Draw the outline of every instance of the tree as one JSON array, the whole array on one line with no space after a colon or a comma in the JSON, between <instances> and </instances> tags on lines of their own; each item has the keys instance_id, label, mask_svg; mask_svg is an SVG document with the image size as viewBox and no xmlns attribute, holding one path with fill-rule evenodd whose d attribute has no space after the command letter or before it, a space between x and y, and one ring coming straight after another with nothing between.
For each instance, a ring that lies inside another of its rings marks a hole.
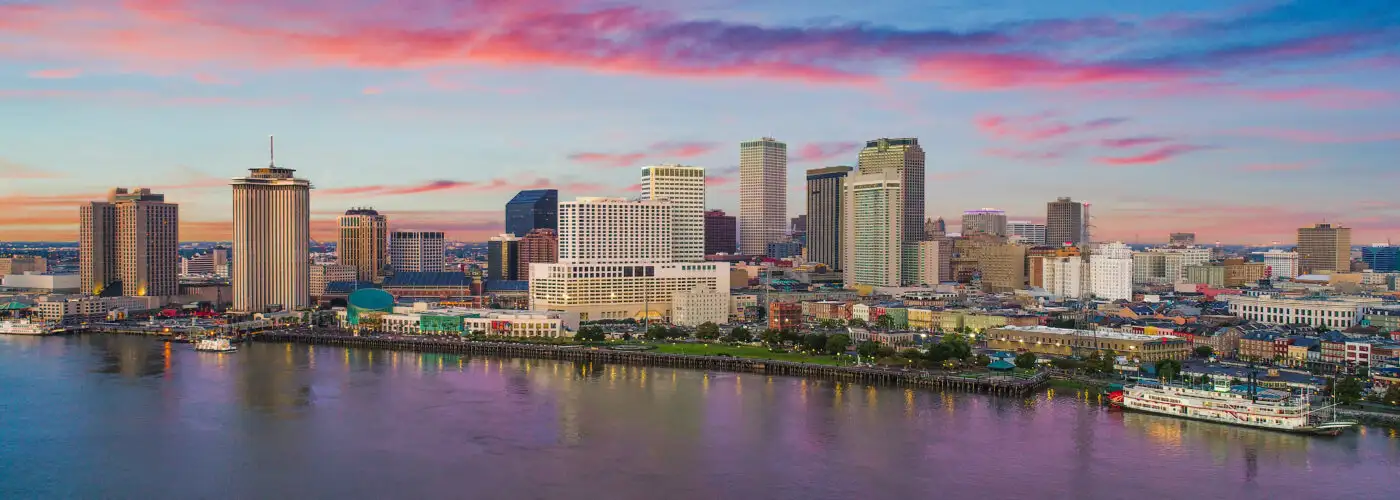
<instances>
[{"instance_id":1,"label":"tree","mask_svg":"<svg viewBox=\"0 0 1400 500\"><path fill-rule=\"evenodd\" d=\"M949 345L944 343L939 343L929 348L925 354L925 358L932 366L940 366L946 361L953 358L953 354ZM988 362L990 363L990 358Z\"/></svg>"},{"instance_id":2,"label":"tree","mask_svg":"<svg viewBox=\"0 0 1400 500\"><path fill-rule=\"evenodd\" d=\"M781 342L797 344L803 342L803 336L794 330L790 329L779 330L779 337Z\"/></svg>"},{"instance_id":3,"label":"tree","mask_svg":"<svg viewBox=\"0 0 1400 500\"><path fill-rule=\"evenodd\" d=\"M887 358L895 356L898 352L893 347L886 345L880 345L877 349L876 353L877 357L882 358Z\"/></svg>"},{"instance_id":4,"label":"tree","mask_svg":"<svg viewBox=\"0 0 1400 500\"><path fill-rule=\"evenodd\" d=\"M908 348L900 353L901 357L911 360L922 360L924 354L919 350L915 348Z\"/></svg>"},{"instance_id":5,"label":"tree","mask_svg":"<svg viewBox=\"0 0 1400 500\"><path fill-rule=\"evenodd\" d=\"M1334 395L1339 402L1346 404L1353 404L1359 401L1362 397L1363 388L1360 380L1354 377L1347 377L1336 383Z\"/></svg>"},{"instance_id":6,"label":"tree","mask_svg":"<svg viewBox=\"0 0 1400 500\"><path fill-rule=\"evenodd\" d=\"M696 337L701 339L710 340L716 339L720 336L718 325L712 322L705 322L696 327Z\"/></svg>"},{"instance_id":7,"label":"tree","mask_svg":"<svg viewBox=\"0 0 1400 500\"><path fill-rule=\"evenodd\" d=\"M1384 394L1383 399L1385 403L1394 406L1400 406L1400 384L1391 384Z\"/></svg>"},{"instance_id":8,"label":"tree","mask_svg":"<svg viewBox=\"0 0 1400 500\"><path fill-rule=\"evenodd\" d=\"M828 338L826 335L818 334L808 334L802 338L802 344L805 349L814 352L824 352Z\"/></svg>"},{"instance_id":9,"label":"tree","mask_svg":"<svg viewBox=\"0 0 1400 500\"><path fill-rule=\"evenodd\" d=\"M949 359L965 360L971 357L972 353L972 347L962 335L954 334L945 334L940 343L948 348Z\"/></svg>"},{"instance_id":10,"label":"tree","mask_svg":"<svg viewBox=\"0 0 1400 500\"><path fill-rule=\"evenodd\" d=\"M593 326L584 326L579 329L574 338L578 341L587 342L596 342L606 340L606 335L601 327Z\"/></svg>"},{"instance_id":11,"label":"tree","mask_svg":"<svg viewBox=\"0 0 1400 500\"><path fill-rule=\"evenodd\" d=\"M729 341L745 343L753 341L753 333L746 328L742 327L734 327L728 335Z\"/></svg>"},{"instance_id":12,"label":"tree","mask_svg":"<svg viewBox=\"0 0 1400 500\"><path fill-rule=\"evenodd\" d=\"M876 321L876 327L887 331L893 328L894 324L893 318L890 315L886 314L880 316Z\"/></svg>"},{"instance_id":13,"label":"tree","mask_svg":"<svg viewBox=\"0 0 1400 500\"><path fill-rule=\"evenodd\" d=\"M1196 384L1203 386L1211 384L1211 380L1208 374L1202 374L1196 378Z\"/></svg>"},{"instance_id":14,"label":"tree","mask_svg":"<svg viewBox=\"0 0 1400 500\"><path fill-rule=\"evenodd\" d=\"M833 319L823 319L818 322L818 326L822 329L829 330L839 328L840 324L839 320Z\"/></svg>"},{"instance_id":15,"label":"tree","mask_svg":"<svg viewBox=\"0 0 1400 500\"><path fill-rule=\"evenodd\" d=\"M632 334L630 333L624 333L621 338L625 341L630 341L634 338Z\"/></svg>"},{"instance_id":16,"label":"tree","mask_svg":"<svg viewBox=\"0 0 1400 500\"><path fill-rule=\"evenodd\" d=\"M770 346L770 347L779 345L781 342L781 335L778 330L769 328L764 330L762 334L762 341Z\"/></svg>"},{"instance_id":17,"label":"tree","mask_svg":"<svg viewBox=\"0 0 1400 500\"><path fill-rule=\"evenodd\" d=\"M1200 345L1202 346L1197 346L1194 350L1195 355L1200 358L1210 358L1213 354L1213 347L1206 345Z\"/></svg>"},{"instance_id":18,"label":"tree","mask_svg":"<svg viewBox=\"0 0 1400 500\"><path fill-rule=\"evenodd\" d=\"M645 333L646 338L650 340L665 340L670 335L670 331L664 326L655 324L648 327Z\"/></svg>"},{"instance_id":19,"label":"tree","mask_svg":"<svg viewBox=\"0 0 1400 500\"><path fill-rule=\"evenodd\" d=\"M981 367L985 367L989 365L991 361L991 359L988 355L984 354L978 354L975 358L974 365Z\"/></svg>"},{"instance_id":20,"label":"tree","mask_svg":"<svg viewBox=\"0 0 1400 500\"><path fill-rule=\"evenodd\" d=\"M1155 366L1159 378L1166 380L1173 380L1180 374L1182 367L1180 361L1169 359L1158 360Z\"/></svg>"},{"instance_id":21,"label":"tree","mask_svg":"<svg viewBox=\"0 0 1400 500\"><path fill-rule=\"evenodd\" d=\"M827 353L835 355L845 353L850 344L850 337L845 334L835 334L828 337L824 346Z\"/></svg>"},{"instance_id":22,"label":"tree","mask_svg":"<svg viewBox=\"0 0 1400 500\"><path fill-rule=\"evenodd\" d=\"M1017 368L1027 369L1031 369L1035 368L1037 362L1037 358L1035 354L1030 352L1026 352L1018 355L1014 358L1014 363Z\"/></svg>"},{"instance_id":23,"label":"tree","mask_svg":"<svg viewBox=\"0 0 1400 500\"><path fill-rule=\"evenodd\" d=\"M860 327L862 328L867 326L867 322L861 319L857 318L852 318L846 323L852 327Z\"/></svg>"},{"instance_id":24,"label":"tree","mask_svg":"<svg viewBox=\"0 0 1400 500\"><path fill-rule=\"evenodd\" d=\"M867 340L860 342L857 346L857 353L863 357L871 357L875 356L880 346L878 343Z\"/></svg>"}]
</instances>

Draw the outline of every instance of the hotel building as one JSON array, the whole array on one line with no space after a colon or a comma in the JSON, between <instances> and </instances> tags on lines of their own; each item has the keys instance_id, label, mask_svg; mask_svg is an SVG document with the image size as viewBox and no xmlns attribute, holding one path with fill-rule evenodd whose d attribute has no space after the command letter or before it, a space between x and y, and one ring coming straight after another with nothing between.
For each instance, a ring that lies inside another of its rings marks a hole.
<instances>
[{"instance_id":1,"label":"hotel building","mask_svg":"<svg viewBox=\"0 0 1400 500\"><path fill-rule=\"evenodd\" d=\"M903 283L904 261L903 212L901 174L897 169L890 168L852 175L846 182L846 192L844 226L845 240L844 259L847 268L843 278L848 287L857 285L878 286L899 286ZM908 263L917 267L917 247ZM919 277L914 275L910 281L914 281Z\"/></svg>"},{"instance_id":2,"label":"hotel building","mask_svg":"<svg viewBox=\"0 0 1400 500\"><path fill-rule=\"evenodd\" d=\"M338 220L339 230L336 251L338 264L353 266L356 270L358 281L378 281L387 264L387 252L388 230L387 218L373 209L363 208L357 208L346 211Z\"/></svg>"},{"instance_id":3,"label":"hotel building","mask_svg":"<svg viewBox=\"0 0 1400 500\"><path fill-rule=\"evenodd\" d=\"M641 198L653 200L669 200L671 207L671 227L673 242L672 259L679 262L696 262L705 260L705 169L701 167L675 165L643 166L641 180Z\"/></svg>"},{"instance_id":4,"label":"hotel building","mask_svg":"<svg viewBox=\"0 0 1400 500\"><path fill-rule=\"evenodd\" d=\"M179 256L178 205L164 202L164 196L143 188L131 189L118 188L111 191L106 202L90 202L80 207L80 287L86 293L97 294L113 286L120 286L122 296L173 296L178 294Z\"/></svg>"},{"instance_id":5,"label":"hotel building","mask_svg":"<svg viewBox=\"0 0 1400 500\"><path fill-rule=\"evenodd\" d=\"M445 233L438 231L402 230L404 231L392 231L389 243L390 264L394 272L443 272L445 267Z\"/></svg>"}]
</instances>

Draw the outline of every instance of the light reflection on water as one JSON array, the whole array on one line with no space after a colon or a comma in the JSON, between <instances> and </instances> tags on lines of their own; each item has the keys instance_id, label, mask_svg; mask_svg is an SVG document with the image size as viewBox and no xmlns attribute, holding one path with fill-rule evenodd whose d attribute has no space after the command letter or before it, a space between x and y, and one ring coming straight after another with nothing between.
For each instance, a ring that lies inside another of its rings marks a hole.
<instances>
[{"instance_id":1,"label":"light reflection on water","mask_svg":"<svg viewBox=\"0 0 1400 500\"><path fill-rule=\"evenodd\" d=\"M609 491L614 498L770 498L927 498L935 492L942 498L1122 498L1150 494L1167 498L1392 498L1400 494L1400 437L1391 429L1370 429L1331 440L1107 410L1094 390L1053 389L1022 399L758 375L602 364L253 343L232 354L198 353L183 345L119 336L78 336L65 338L0 337L0 377L8 394L0 400L0 461L20 466L0 469L0 498L27 498L39 496L226 497L340 496L393 498L417 495L460 496L465 483L481 498L579 497L583 491ZM194 475L166 474L170 468L205 471Z\"/></svg>"}]
</instances>

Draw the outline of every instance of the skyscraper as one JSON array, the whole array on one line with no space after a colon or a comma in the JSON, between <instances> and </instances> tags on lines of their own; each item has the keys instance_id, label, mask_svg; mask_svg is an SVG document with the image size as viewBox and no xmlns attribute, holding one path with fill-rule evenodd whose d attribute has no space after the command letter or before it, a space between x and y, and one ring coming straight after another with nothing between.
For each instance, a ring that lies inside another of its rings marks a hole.
<instances>
[{"instance_id":1,"label":"skyscraper","mask_svg":"<svg viewBox=\"0 0 1400 500\"><path fill-rule=\"evenodd\" d=\"M673 248L673 260L679 262L695 262L704 260L705 248L705 170L701 167L675 165L643 166L641 180L641 195L642 199L669 200L671 205Z\"/></svg>"},{"instance_id":2,"label":"skyscraper","mask_svg":"<svg viewBox=\"0 0 1400 500\"><path fill-rule=\"evenodd\" d=\"M557 231L558 191L553 189L521 190L506 204L505 215L506 219L505 228L506 232L521 238L533 229L545 228Z\"/></svg>"},{"instance_id":3,"label":"skyscraper","mask_svg":"<svg viewBox=\"0 0 1400 500\"><path fill-rule=\"evenodd\" d=\"M904 223L900 173L895 169L876 169L871 172L852 175L847 181L845 189L847 196L843 206L844 253L843 260L846 266L844 281L848 286L861 285L886 287L899 286L904 283L905 263ZM910 246L909 265L913 266L910 281L918 280L918 249L916 244ZM922 233L922 223L918 228Z\"/></svg>"},{"instance_id":4,"label":"skyscraper","mask_svg":"<svg viewBox=\"0 0 1400 500\"><path fill-rule=\"evenodd\" d=\"M519 239L512 234L508 233L489 238L488 244L486 278L489 281L513 281L519 279Z\"/></svg>"},{"instance_id":5,"label":"skyscraper","mask_svg":"<svg viewBox=\"0 0 1400 500\"><path fill-rule=\"evenodd\" d=\"M530 277L530 270L531 264L540 263L556 263L558 259L558 239L556 230L545 228L530 230L519 242L519 250L518 279L528 281Z\"/></svg>"},{"instance_id":6,"label":"skyscraper","mask_svg":"<svg viewBox=\"0 0 1400 500\"><path fill-rule=\"evenodd\" d=\"M748 255L761 255L766 252L768 243L783 241L786 224L786 193L787 145L768 136L757 140L742 142L740 150L740 203L739 224L741 253Z\"/></svg>"},{"instance_id":7,"label":"skyscraper","mask_svg":"<svg viewBox=\"0 0 1400 500\"><path fill-rule=\"evenodd\" d=\"M233 179L233 238L232 245L234 310L248 312L262 311L271 306L279 306L288 311L303 308L309 304L310 255L309 202L311 185L308 180L295 178L293 169L277 167L274 160L267 167L250 169L250 176Z\"/></svg>"},{"instance_id":8,"label":"skyscraper","mask_svg":"<svg viewBox=\"0 0 1400 500\"><path fill-rule=\"evenodd\" d=\"M705 213L705 255L722 254L734 254L738 252L737 241L737 222L734 216L726 215L723 210L710 210Z\"/></svg>"},{"instance_id":9,"label":"skyscraper","mask_svg":"<svg viewBox=\"0 0 1400 500\"><path fill-rule=\"evenodd\" d=\"M965 236L976 234L986 234L1003 237L1007 236L1007 219L1005 211L989 208L965 211L963 215L961 233Z\"/></svg>"},{"instance_id":10,"label":"skyscraper","mask_svg":"<svg viewBox=\"0 0 1400 500\"><path fill-rule=\"evenodd\" d=\"M673 258L672 203L668 200L631 200L601 197L579 197L576 201L560 203L560 225L558 250L560 262L671 262Z\"/></svg>"},{"instance_id":11,"label":"skyscraper","mask_svg":"<svg viewBox=\"0 0 1400 500\"><path fill-rule=\"evenodd\" d=\"M1046 225L1034 223L1029 221L1007 221L1007 236L1019 236L1024 242L1033 245L1045 245L1046 241Z\"/></svg>"},{"instance_id":12,"label":"skyscraper","mask_svg":"<svg viewBox=\"0 0 1400 500\"><path fill-rule=\"evenodd\" d=\"M1297 245L1296 252L1300 255L1299 266L1299 274L1311 274L1323 271L1348 272L1350 269L1351 229L1327 223L1320 223L1308 228L1299 228L1297 232Z\"/></svg>"},{"instance_id":13,"label":"skyscraper","mask_svg":"<svg viewBox=\"0 0 1400 500\"><path fill-rule=\"evenodd\" d=\"M80 285L86 293L100 293L120 283L122 296L172 296L178 294L179 257L178 250L178 205L164 202L164 196L143 188L131 189L118 188L111 191L106 202L91 202L80 207Z\"/></svg>"},{"instance_id":14,"label":"skyscraper","mask_svg":"<svg viewBox=\"0 0 1400 500\"><path fill-rule=\"evenodd\" d=\"M1090 292L1097 298L1111 301L1124 300L1132 300L1133 261L1131 248L1121 242L1114 242L1101 245L1094 249L1089 259Z\"/></svg>"},{"instance_id":15,"label":"skyscraper","mask_svg":"<svg viewBox=\"0 0 1400 500\"><path fill-rule=\"evenodd\" d=\"M1047 203L1046 244L1057 246L1066 244L1077 245L1086 242L1085 228L1087 221L1086 209L1083 203L1077 202L1068 197L1060 197L1056 201Z\"/></svg>"},{"instance_id":16,"label":"skyscraper","mask_svg":"<svg viewBox=\"0 0 1400 500\"><path fill-rule=\"evenodd\" d=\"M848 166L834 166L807 170L806 174L807 186L807 229L805 239L808 261L823 263L833 270L844 270L842 243L843 239L842 220L843 215L844 185L853 168Z\"/></svg>"},{"instance_id":17,"label":"skyscraper","mask_svg":"<svg viewBox=\"0 0 1400 500\"><path fill-rule=\"evenodd\" d=\"M353 266L356 270L358 281L377 281L387 264L387 250L388 226L386 217L369 208L353 208L338 218L339 231L337 243L337 260L339 264Z\"/></svg>"},{"instance_id":18,"label":"skyscraper","mask_svg":"<svg viewBox=\"0 0 1400 500\"><path fill-rule=\"evenodd\" d=\"M443 272L445 267L445 236L443 232L437 231L404 230L400 231L392 231L389 244L390 265L394 272Z\"/></svg>"},{"instance_id":19,"label":"skyscraper","mask_svg":"<svg viewBox=\"0 0 1400 500\"><path fill-rule=\"evenodd\" d=\"M916 138L883 138L869 141L860 152L858 171L862 174L890 170L897 174L901 199L901 242L906 243L914 243L924 239L923 225L925 221L925 155Z\"/></svg>"},{"instance_id":20,"label":"skyscraper","mask_svg":"<svg viewBox=\"0 0 1400 500\"><path fill-rule=\"evenodd\" d=\"M1362 261L1366 263L1370 269L1376 272L1395 272L1400 271L1400 246L1396 246L1387 244L1372 244L1374 245L1362 248Z\"/></svg>"}]
</instances>

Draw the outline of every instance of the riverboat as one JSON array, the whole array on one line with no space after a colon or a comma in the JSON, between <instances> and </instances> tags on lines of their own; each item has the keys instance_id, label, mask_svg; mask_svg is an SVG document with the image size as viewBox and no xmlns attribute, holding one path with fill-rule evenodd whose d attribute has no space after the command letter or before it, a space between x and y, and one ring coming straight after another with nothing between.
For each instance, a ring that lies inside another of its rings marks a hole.
<instances>
[{"instance_id":1,"label":"riverboat","mask_svg":"<svg viewBox=\"0 0 1400 500\"><path fill-rule=\"evenodd\" d=\"M1306 395L1299 396L1285 391L1262 389L1253 384L1232 386L1217 384L1202 386L1166 384L1153 380L1144 379L1109 394L1110 403L1123 409L1168 416L1286 432L1333 436L1356 426L1356 422L1324 418L1321 412L1331 407L1313 408Z\"/></svg>"},{"instance_id":2,"label":"riverboat","mask_svg":"<svg viewBox=\"0 0 1400 500\"><path fill-rule=\"evenodd\" d=\"M0 321L0 334L29 335L49 335L65 333L67 331L65 328L46 322L27 319L6 319Z\"/></svg>"},{"instance_id":3,"label":"riverboat","mask_svg":"<svg viewBox=\"0 0 1400 500\"><path fill-rule=\"evenodd\" d=\"M230 343L229 339L225 338L205 338L196 342L194 350L206 352L233 352L238 349Z\"/></svg>"}]
</instances>

